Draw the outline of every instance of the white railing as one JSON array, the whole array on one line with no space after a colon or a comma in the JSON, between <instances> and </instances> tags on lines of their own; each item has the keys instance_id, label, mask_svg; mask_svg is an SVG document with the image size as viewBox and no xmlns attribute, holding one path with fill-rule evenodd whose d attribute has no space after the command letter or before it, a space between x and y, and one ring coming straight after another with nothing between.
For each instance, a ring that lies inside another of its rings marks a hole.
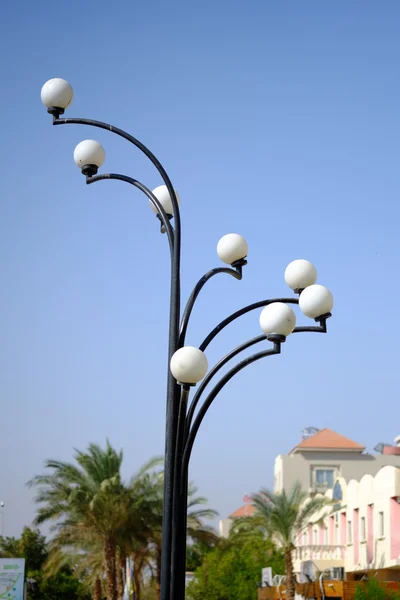
<instances>
[{"instance_id":1,"label":"white railing","mask_svg":"<svg viewBox=\"0 0 400 600\"><path fill-rule=\"evenodd\" d=\"M344 546L338 545L305 545L303 546L298 546L293 552L293 559L301 561L312 560L338 560L343 558L344 552Z\"/></svg>"}]
</instances>

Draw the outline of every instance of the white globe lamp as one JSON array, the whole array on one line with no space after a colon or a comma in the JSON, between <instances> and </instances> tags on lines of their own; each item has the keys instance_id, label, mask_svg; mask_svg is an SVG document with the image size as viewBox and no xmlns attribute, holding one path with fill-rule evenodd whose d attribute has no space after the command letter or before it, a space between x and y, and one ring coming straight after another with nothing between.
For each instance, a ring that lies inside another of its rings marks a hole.
<instances>
[{"instance_id":1,"label":"white globe lamp","mask_svg":"<svg viewBox=\"0 0 400 600\"><path fill-rule=\"evenodd\" d=\"M233 232L222 237L217 244L217 253L222 262L231 265L239 261L244 261L248 253L248 245L245 239L240 235Z\"/></svg>"},{"instance_id":2,"label":"white globe lamp","mask_svg":"<svg viewBox=\"0 0 400 600\"><path fill-rule=\"evenodd\" d=\"M154 194L162 206L167 215L172 216L174 213L172 201L168 189L166 185L162 185L155 188L152 193ZM180 198L178 192L174 189L178 205L180 204ZM153 211L158 214L157 208L150 202L150 206Z\"/></svg>"},{"instance_id":3,"label":"white globe lamp","mask_svg":"<svg viewBox=\"0 0 400 600\"><path fill-rule=\"evenodd\" d=\"M291 262L287 267L285 271L285 280L288 286L293 290L298 293L316 282L317 278L317 271L314 265L310 261L302 259L298 259Z\"/></svg>"},{"instance_id":4,"label":"white globe lamp","mask_svg":"<svg viewBox=\"0 0 400 600\"><path fill-rule=\"evenodd\" d=\"M41 98L42 102L47 108L49 113L57 117L61 114L63 114L65 110L72 102L74 96L72 86L66 80L59 78L54 78L47 81L43 86L41 90Z\"/></svg>"},{"instance_id":5,"label":"white globe lamp","mask_svg":"<svg viewBox=\"0 0 400 600\"><path fill-rule=\"evenodd\" d=\"M291 307L284 303L278 302L274 302L264 308L260 315L260 325L263 332L268 336L276 335L286 337L293 332L296 325L296 316Z\"/></svg>"},{"instance_id":6,"label":"white globe lamp","mask_svg":"<svg viewBox=\"0 0 400 600\"><path fill-rule=\"evenodd\" d=\"M84 140L77 145L74 152L74 159L75 163L81 170L84 175L89 176L95 175L100 167L102 166L105 160L105 152L103 146L98 142L94 140Z\"/></svg>"},{"instance_id":7,"label":"white globe lamp","mask_svg":"<svg viewBox=\"0 0 400 600\"><path fill-rule=\"evenodd\" d=\"M318 284L315 284L308 287L300 294L299 301L299 306L302 312L307 316L314 319L318 319L318 317L327 315L331 312L334 303L332 294L326 287Z\"/></svg>"},{"instance_id":8,"label":"white globe lamp","mask_svg":"<svg viewBox=\"0 0 400 600\"><path fill-rule=\"evenodd\" d=\"M206 375L208 368L208 362L204 353L196 347L188 346L184 346L175 352L170 361L170 368L174 377L179 383L193 385L197 384Z\"/></svg>"}]
</instances>

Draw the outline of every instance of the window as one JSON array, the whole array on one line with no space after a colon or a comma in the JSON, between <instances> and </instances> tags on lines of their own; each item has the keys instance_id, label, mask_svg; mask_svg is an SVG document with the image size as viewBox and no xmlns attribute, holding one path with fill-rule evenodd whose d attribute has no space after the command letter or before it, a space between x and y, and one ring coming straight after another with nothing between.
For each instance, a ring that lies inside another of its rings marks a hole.
<instances>
[{"instance_id":1,"label":"window","mask_svg":"<svg viewBox=\"0 0 400 600\"><path fill-rule=\"evenodd\" d=\"M335 500L339 501L338 502L342 501L343 497L343 494L341 486L339 482L336 482L333 489L332 499Z\"/></svg>"},{"instance_id":2,"label":"window","mask_svg":"<svg viewBox=\"0 0 400 600\"><path fill-rule=\"evenodd\" d=\"M327 545L329 544L328 537L328 527L325 527L324 534L324 544Z\"/></svg>"},{"instance_id":3,"label":"window","mask_svg":"<svg viewBox=\"0 0 400 600\"><path fill-rule=\"evenodd\" d=\"M379 512L379 519L378 526L379 536L380 538L384 537L384 514L383 512Z\"/></svg>"},{"instance_id":4,"label":"window","mask_svg":"<svg viewBox=\"0 0 400 600\"><path fill-rule=\"evenodd\" d=\"M304 546L307 545L307 532L304 532L303 535L303 544Z\"/></svg>"},{"instance_id":5,"label":"window","mask_svg":"<svg viewBox=\"0 0 400 600\"><path fill-rule=\"evenodd\" d=\"M347 542L348 544L352 544L352 523L350 519L347 523Z\"/></svg>"},{"instance_id":6,"label":"window","mask_svg":"<svg viewBox=\"0 0 400 600\"><path fill-rule=\"evenodd\" d=\"M317 487L332 489L334 485L335 477L335 468L314 468L314 480L313 482L316 488Z\"/></svg>"},{"instance_id":7,"label":"window","mask_svg":"<svg viewBox=\"0 0 400 600\"><path fill-rule=\"evenodd\" d=\"M365 517L361 517L360 528L360 540L362 541L366 541L366 521Z\"/></svg>"},{"instance_id":8,"label":"window","mask_svg":"<svg viewBox=\"0 0 400 600\"><path fill-rule=\"evenodd\" d=\"M338 545L339 545L339 527L337 524L335 527L335 544Z\"/></svg>"},{"instance_id":9,"label":"window","mask_svg":"<svg viewBox=\"0 0 400 600\"><path fill-rule=\"evenodd\" d=\"M314 545L318 545L318 530L316 529L314 529Z\"/></svg>"}]
</instances>

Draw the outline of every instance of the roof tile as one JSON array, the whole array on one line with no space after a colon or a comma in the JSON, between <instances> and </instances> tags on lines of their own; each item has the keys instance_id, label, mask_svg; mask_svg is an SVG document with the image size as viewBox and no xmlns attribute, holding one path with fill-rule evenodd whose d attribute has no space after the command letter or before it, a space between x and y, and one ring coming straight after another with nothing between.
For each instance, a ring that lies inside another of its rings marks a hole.
<instances>
[{"instance_id":1,"label":"roof tile","mask_svg":"<svg viewBox=\"0 0 400 600\"><path fill-rule=\"evenodd\" d=\"M240 508L230 515L230 518L236 518L249 517L254 515L255 509L253 505L249 504L246 504Z\"/></svg>"},{"instance_id":2,"label":"roof tile","mask_svg":"<svg viewBox=\"0 0 400 600\"><path fill-rule=\"evenodd\" d=\"M361 453L365 448L365 447L343 436L328 428L325 428L308 438L301 441L292 451L293 452L303 449L316 450L318 449L323 450L359 450Z\"/></svg>"}]
</instances>

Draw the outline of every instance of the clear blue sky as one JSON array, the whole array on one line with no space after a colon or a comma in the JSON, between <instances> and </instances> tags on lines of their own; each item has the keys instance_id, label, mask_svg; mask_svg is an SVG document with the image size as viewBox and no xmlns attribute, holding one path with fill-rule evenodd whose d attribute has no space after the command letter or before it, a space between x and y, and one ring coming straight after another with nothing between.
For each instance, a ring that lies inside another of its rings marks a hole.
<instances>
[{"instance_id":1,"label":"clear blue sky","mask_svg":"<svg viewBox=\"0 0 400 600\"><path fill-rule=\"evenodd\" d=\"M273 484L273 459L297 443L304 426L330 427L372 448L379 441L391 441L400 431L398 419L398 315L399 279L400 42L398 34L400 7L397 1L299 1L141 2L74 1L59 5L19 0L3 7L0 29L2 63L0 237L0 362L1 436L0 499L6 502L6 534L16 534L35 515L30 492L23 485L34 474L40 472L45 458L71 459L73 447L84 449L90 441L104 443L106 437L125 452L124 474L128 476L152 455L163 452L169 263L165 236L159 234L157 221L140 193L121 183L108 182L87 188L71 156L80 140L93 137L105 145L107 171L127 173L153 187L161 184L157 174L130 145L106 132L75 126L54 128L40 101L40 88L47 79L58 76L70 80L76 93L69 115L102 119L133 132L160 156L181 196L183 226L183 293L186 297L198 276L218 263L215 247L222 234L238 231L249 243L249 264L242 282L222 277L210 283L197 305L187 341L195 346L218 321L247 302L288 294L282 274L289 261L303 256L317 264L320 282L330 287L337 301L327 336L292 336L282 354L249 367L225 388L208 415L195 446L191 476L223 517L240 505L244 494ZM209 349L210 364L232 347L259 333L258 314L253 313L231 327Z\"/></svg>"}]
</instances>

